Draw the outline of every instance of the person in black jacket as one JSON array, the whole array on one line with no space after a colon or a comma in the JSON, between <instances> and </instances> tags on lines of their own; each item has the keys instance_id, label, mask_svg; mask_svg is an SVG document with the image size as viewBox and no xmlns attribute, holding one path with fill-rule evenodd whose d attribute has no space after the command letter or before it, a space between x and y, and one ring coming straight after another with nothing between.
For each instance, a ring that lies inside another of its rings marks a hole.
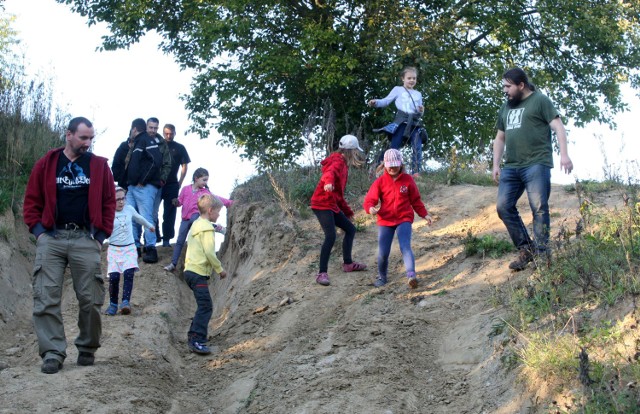
<instances>
[{"instance_id":1,"label":"person in black jacket","mask_svg":"<svg viewBox=\"0 0 640 414\"><path fill-rule=\"evenodd\" d=\"M146 122L141 118L137 118L132 123L129 136L125 141L120 144L114 155L111 169L115 180L117 182L118 186L126 190L128 186L128 179L126 170L133 147L134 138L139 134L146 130Z\"/></svg>"}]
</instances>

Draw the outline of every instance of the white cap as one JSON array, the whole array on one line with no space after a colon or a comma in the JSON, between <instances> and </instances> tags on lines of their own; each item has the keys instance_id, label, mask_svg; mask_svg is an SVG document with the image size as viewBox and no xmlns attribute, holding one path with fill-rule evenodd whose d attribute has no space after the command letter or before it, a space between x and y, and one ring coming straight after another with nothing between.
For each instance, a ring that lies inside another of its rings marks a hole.
<instances>
[{"instance_id":1,"label":"white cap","mask_svg":"<svg viewBox=\"0 0 640 414\"><path fill-rule=\"evenodd\" d=\"M340 140L339 144L339 148L342 149L358 149L358 150L363 152L363 150L359 145L357 137L353 135L344 135Z\"/></svg>"}]
</instances>

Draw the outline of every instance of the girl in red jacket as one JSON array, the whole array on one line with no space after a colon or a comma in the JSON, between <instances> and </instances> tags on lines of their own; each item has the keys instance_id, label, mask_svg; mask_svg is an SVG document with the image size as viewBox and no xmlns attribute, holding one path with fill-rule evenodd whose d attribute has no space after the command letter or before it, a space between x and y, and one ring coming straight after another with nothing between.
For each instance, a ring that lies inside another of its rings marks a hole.
<instances>
[{"instance_id":1,"label":"girl in red jacket","mask_svg":"<svg viewBox=\"0 0 640 414\"><path fill-rule=\"evenodd\" d=\"M378 277L374 284L377 288L387 284L388 259L394 234L397 230L397 236L406 270L409 285L413 290L418 284L415 271L415 259L411 247L412 225L414 218L414 211L431 225L432 219L421 200L419 191L413 178L405 173L401 153L396 149L388 149L384 155L384 173L374 181L365 198L363 207L368 214L377 215L378 233Z\"/></svg>"},{"instance_id":2,"label":"girl in red jacket","mask_svg":"<svg viewBox=\"0 0 640 414\"><path fill-rule=\"evenodd\" d=\"M345 232L342 249L343 253L343 272L366 270L366 265L352 261L351 255L353 242L356 230L354 225L351 221L354 214L344 198L344 193L348 177L348 170L349 166L357 167L363 164L362 150L356 137L352 135L345 135L340 140L338 149L321 162L322 170L322 175L311 199L311 208L318 219L325 235L325 239L321 247L319 271L315 278L317 283L326 286L331 284L327 273L330 253L336 238L336 227L340 228Z\"/></svg>"}]
</instances>

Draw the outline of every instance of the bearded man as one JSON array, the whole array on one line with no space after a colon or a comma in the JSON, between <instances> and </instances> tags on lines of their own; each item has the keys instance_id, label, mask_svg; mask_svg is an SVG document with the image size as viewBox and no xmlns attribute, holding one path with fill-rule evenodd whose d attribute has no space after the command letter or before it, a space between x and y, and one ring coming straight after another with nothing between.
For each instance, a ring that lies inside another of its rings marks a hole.
<instances>
[{"instance_id":1,"label":"bearded man","mask_svg":"<svg viewBox=\"0 0 640 414\"><path fill-rule=\"evenodd\" d=\"M553 167L553 154L551 130L555 133L560 150L560 168L568 174L573 170L573 164L568 155L566 133L564 125L557 110L549 98L534 88L523 69L515 67L503 74L502 87L507 100L500 109L496 125L497 133L493 145L493 179L498 184L497 211L518 251L518 258L509 265L510 269L517 271L525 269L527 265L538 257L550 258L548 245L550 226L549 206L548 202L551 188L550 172ZM533 217L533 230L534 240L530 237L517 208L517 202L526 190ZM504 164L500 165L504 154Z\"/></svg>"}]
</instances>

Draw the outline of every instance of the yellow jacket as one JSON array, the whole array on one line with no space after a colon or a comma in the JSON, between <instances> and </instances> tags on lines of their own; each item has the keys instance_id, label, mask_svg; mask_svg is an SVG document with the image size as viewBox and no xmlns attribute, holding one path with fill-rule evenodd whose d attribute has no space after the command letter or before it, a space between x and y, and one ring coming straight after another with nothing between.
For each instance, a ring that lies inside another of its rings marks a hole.
<instances>
[{"instance_id":1,"label":"yellow jacket","mask_svg":"<svg viewBox=\"0 0 640 414\"><path fill-rule=\"evenodd\" d=\"M187 249L185 263L185 271L190 271L205 277L209 277L214 269L218 273L223 271L222 266L215 253L215 233L213 225L209 220L200 217L192 224L187 241Z\"/></svg>"}]
</instances>

